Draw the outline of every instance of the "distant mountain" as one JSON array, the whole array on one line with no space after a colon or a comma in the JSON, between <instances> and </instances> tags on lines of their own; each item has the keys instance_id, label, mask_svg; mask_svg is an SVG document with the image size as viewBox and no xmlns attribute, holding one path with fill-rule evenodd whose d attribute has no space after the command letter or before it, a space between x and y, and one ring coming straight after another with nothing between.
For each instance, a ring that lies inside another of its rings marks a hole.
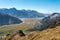
<instances>
[{"instance_id":1,"label":"distant mountain","mask_svg":"<svg viewBox=\"0 0 60 40\"><path fill-rule=\"evenodd\" d=\"M38 18L46 16L42 13L40 13L34 10L23 10L25 9L21 10L17 10L16 8L5 9L4 7L4 9L0 9L0 12L3 13L13 16L20 18Z\"/></svg>"},{"instance_id":2,"label":"distant mountain","mask_svg":"<svg viewBox=\"0 0 60 40\"><path fill-rule=\"evenodd\" d=\"M6 14L0 13L0 26L5 25L16 24L18 24L22 22L20 19L10 16Z\"/></svg>"},{"instance_id":3,"label":"distant mountain","mask_svg":"<svg viewBox=\"0 0 60 40\"><path fill-rule=\"evenodd\" d=\"M60 13L53 13L53 14L48 16L44 18L40 21L40 25L39 23L37 27L34 27L39 30L41 30L54 27L60 25Z\"/></svg>"}]
</instances>

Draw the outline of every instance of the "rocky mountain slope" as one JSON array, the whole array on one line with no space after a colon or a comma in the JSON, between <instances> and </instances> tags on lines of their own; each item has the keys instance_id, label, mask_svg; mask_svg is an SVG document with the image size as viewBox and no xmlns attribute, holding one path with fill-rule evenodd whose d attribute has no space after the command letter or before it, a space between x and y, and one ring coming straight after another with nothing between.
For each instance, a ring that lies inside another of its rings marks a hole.
<instances>
[{"instance_id":1,"label":"rocky mountain slope","mask_svg":"<svg viewBox=\"0 0 60 40\"><path fill-rule=\"evenodd\" d=\"M53 14L47 17L43 18L40 22L40 24L36 24L37 26L33 29L39 30L43 30L49 28L54 27L58 25L60 25L60 13L53 13Z\"/></svg>"}]
</instances>

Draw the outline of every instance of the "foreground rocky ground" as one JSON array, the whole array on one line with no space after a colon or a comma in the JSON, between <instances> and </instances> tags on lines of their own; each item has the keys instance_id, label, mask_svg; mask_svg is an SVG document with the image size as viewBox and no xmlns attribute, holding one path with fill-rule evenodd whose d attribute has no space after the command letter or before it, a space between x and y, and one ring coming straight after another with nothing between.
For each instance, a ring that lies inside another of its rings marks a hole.
<instances>
[{"instance_id":1,"label":"foreground rocky ground","mask_svg":"<svg viewBox=\"0 0 60 40\"><path fill-rule=\"evenodd\" d=\"M54 28L49 28L45 30L41 31L32 32L28 34L24 35L26 36L20 36L17 32L15 35L15 32L11 34L11 35L4 38L3 40L60 40L60 26L58 26ZM13 35L13 36L12 37L12 35Z\"/></svg>"}]
</instances>

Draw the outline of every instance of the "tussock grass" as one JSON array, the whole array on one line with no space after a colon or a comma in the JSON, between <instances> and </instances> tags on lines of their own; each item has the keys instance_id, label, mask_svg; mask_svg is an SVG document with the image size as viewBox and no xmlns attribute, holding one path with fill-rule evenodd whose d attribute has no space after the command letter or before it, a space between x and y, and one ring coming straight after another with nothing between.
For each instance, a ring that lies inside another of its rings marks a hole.
<instances>
[{"instance_id":1,"label":"tussock grass","mask_svg":"<svg viewBox=\"0 0 60 40\"><path fill-rule=\"evenodd\" d=\"M14 36L11 40L15 40L13 39L20 40L60 40L60 26L58 26L54 28L49 28L45 30L41 31L32 32L28 34L27 35L22 37L18 35L18 34Z\"/></svg>"}]
</instances>

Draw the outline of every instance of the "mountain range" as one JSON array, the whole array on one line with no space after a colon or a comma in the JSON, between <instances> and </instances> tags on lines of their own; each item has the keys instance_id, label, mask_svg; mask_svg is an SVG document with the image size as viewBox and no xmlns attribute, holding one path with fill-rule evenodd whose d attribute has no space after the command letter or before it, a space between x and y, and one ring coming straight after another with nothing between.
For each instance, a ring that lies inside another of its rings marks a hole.
<instances>
[{"instance_id":1,"label":"mountain range","mask_svg":"<svg viewBox=\"0 0 60 40\"><path fill-rule=\"evenodd\" d=\"M34 10L23 10L25 9L21 10L17 10L16 8L12 8L8 9L4 8L2 9L0 9L0 12L6 14L16 17L21 18L39 18L44 17L46 16L42 13L40 13Z\"/></svg>"},{"instance_id":2,"label":"mountain range","mask_svg":"<svg viewBox=\"0 0 60 40\"><path fill-rule=\"evenodd\" d=\"M0 13L0 26L13 24L18 24L22 22L21 20L15 17L13 17L7 14Z\"/></svg>"}]
</instances>

